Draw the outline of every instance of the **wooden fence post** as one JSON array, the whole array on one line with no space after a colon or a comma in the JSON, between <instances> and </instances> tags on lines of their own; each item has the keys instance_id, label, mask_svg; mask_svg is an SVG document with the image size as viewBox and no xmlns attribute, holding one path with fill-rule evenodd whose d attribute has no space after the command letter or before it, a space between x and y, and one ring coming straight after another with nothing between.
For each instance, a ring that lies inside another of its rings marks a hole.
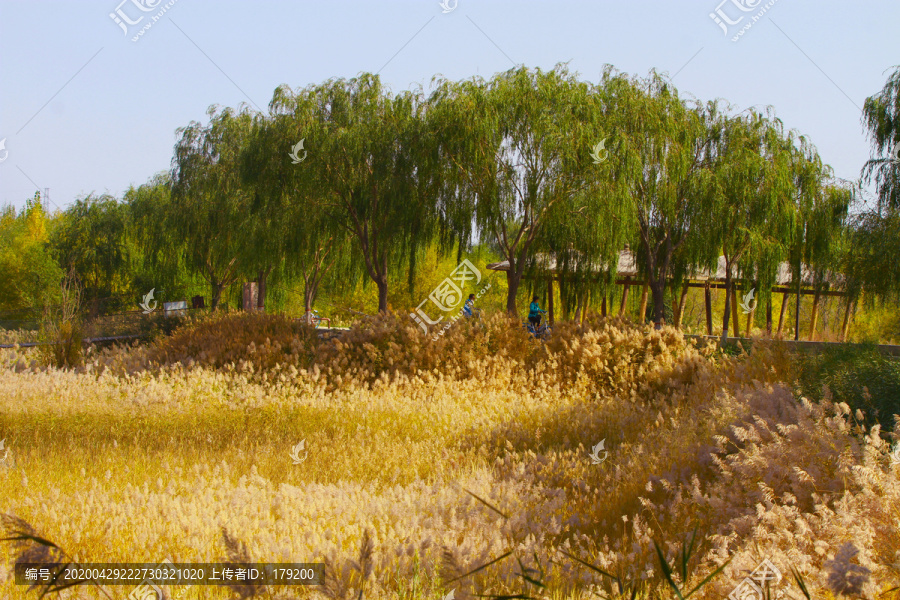
<instances>
[{"instance_id":1,"label":"wooden fence post","mask_svg":"<svg viewBox=\"0 0 900 600\"><path fill-rule=\"evenodd\" d=\"M777 331L778 335L782 334L786 311L790 294L790 292L786 291L783 294Z\"/></svg>"},{"instance_id":2,"label":"wooden fence post","mask_svg":"<svg viewBox=\"0 0 900 600\"><path fill-rule=\"evenodd\" d=\"M816 291L814 298L811 317L810 332L809 337L810 341L815 341L816 333L816 329L818 318L818 307L820 299L820 293Z\"/></svg>"}]
</instances>

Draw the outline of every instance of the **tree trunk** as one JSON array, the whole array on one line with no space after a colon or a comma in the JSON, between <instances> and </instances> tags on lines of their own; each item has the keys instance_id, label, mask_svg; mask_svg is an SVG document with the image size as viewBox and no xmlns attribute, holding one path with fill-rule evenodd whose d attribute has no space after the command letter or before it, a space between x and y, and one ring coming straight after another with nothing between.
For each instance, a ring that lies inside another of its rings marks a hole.
<instances>
[{"instance_id":1,"label":"tree trunk","mask_svg":"<svg viewBox=\"0 0 900 600\"><path fill-rule=\"evenodd\" d=\"M312 309L315 293L315 285L311 278L304 276L304 315L308 314Z\"/></svg>"},{"instance_id":2,"label":"tree trunk","mask_svg":"<svg viewBox=\"0 0 900 600\"><path fill-rule=\"evenodd\" d=\"M797 296L796 303L795 326L795 331L794 340L797 341L799 340L800 323L800 314L802 291L802 272L800 268L798 268L798 277Z\"/></svg>"},{"instance_id":3,"label":"tree trunk","mask_svg":"<svg viewBox=\"0 0 900 600\"><path fill-rule=\"evenodd\" d=\"M264 312L265 310L266 282L268 273L270 268L258 271L257 285L258 285L257 311Z\"/></svg>"},{"instance_id":4,"label":"tree trunk","mask_svg":"<svg viewBox=\"0 0 900 600\"><path fill-rule=\"evenodd\" d=\"M548 312L548 323L551 327L554 323L554 294L553 277L551 276L548 282L548 298L547 302Z\"/></svg>"},{"instance_id":5,"label":"tree trunk","mask_svg":"<svg viewBox=\"0 0 900 600\"><path fill-rule=\"evenodd\" d=\"M648 277L648 281L645 281L643 286L638 318L638 322L642 324L646 322L646 313L648 301L649 279Z\"/></svg>"},{"instance_id":6,"label":"tree trunk","mask_svg":"<svg viewBox=\"0 0 900 600\"><path fill-rule=\"evenodd\" d=\"M521 274L513 270L512 265L506 273L508 286L506 311L510 315L518 319L518 313L516 303L516 297L521 281Z\"/></svg>"},{"instance_id":7,"label":"tree trunk","mask_svg":"<svg viewBox=\"0 0 900 600\"><path fill-rule=\"evenodd\" d=\"M605 293L602 299L601 309L601 313L604 318L608 317L607 316L607 297Z\"/></svg>"},{"instance_id":8,"label":"tree trunk","mask_svg":"<svg viewBox=\"0 0 900 600\"><path fill-rule=\"evenodd\" d=\"M710 286L708 282L705 286L704 293L705 304L706 320L707 335L713 335L712 318L711 293Z\"/></svg>"},{"instance_id":9,"label":"tree trunk","mask_svg":"<svg viewBox=\"0 0 900 600\"><path fill-rule=\"evenodd\" d=\"M730 276L730 271L726 264L725 287L725 304L723 317L722 334L722 341L724 342L728 337L729 321L731 313L731 301L732 297L731 288L733 284L732 278Z\"/></svg>"},{"instance_id":10,"label":"tree trunk","mask_svg":"<svg viewBox=\"0 0 900 600\"><path fill-rule=\"evenodd\" d=\"M656 329L661 329L665 322L665 301L664 296L665 288L665 284L664 280L652 278L650 285L654 308L654 321Z\"/></svg>"},{"instance_id":11,"label":"tree trunk","mask_svg":"<svg viewBox=\"0 0 900 600\"><path fill-rule=\"evenodd\" d=\"M771 337L772 333L773 316L772 315L772 306L771 295L766 306L766 328L767 336Z\"/></svg>"},{"instance_id":12,"label":"tree trunk","mask_svg":"<svg viewBox=\"0 0 900 600\"><path fill-rule=\"evenodd\" d=\"M737 297L736 286L732 291L732 299L731 303L732 307L732 317L734 324L733 328L734 332L736 338L740 336L740 328Z\"/></svg>"},{"instance_id":13,"label":"tree trunk","mask_svg":"<svg viewBox=\"0 0 900 600\"><path fill-rule=\"evenodd\" d=\"M101 311L101 301L98 295L91 299L90 307L89 312L88 321L92 321L96 320L99 316Z\"/></svg>"},{"instance_id":14,"label":"tree trunk","mask_svg":"<svg viewBox=\"0 0 900 600\"><path fill-rule=\"evenodd\" d=\"M224 289L225 285L214 281L212 284L211 311L216 311L218 308L222 293Z\"/></svg>"},{"instance_id":15,"label":"tree trunk","mask_svg":"<svg viewBox=\"0 0 900 600\"><path fill-rule=\"evenodd\" d=\"M582 312L581 317L580 323L584 323L587 318L587 313L591 305L592 299L592 293L588 292L585 300Z\"/></svg>"},{"instance_id":16,"label":"tree trunk","mask_svg":"<svg viewBox=\"0 0 900 600\"><path fill-rule=\"evenodd\" d=\"M749 312L747 316L746 329L746 338L751 338L753 319L755 311L755 308Z\"/></svg>"},{"instance_id":17,"label":"tree trunk","mask_svg":"<svg viewBox=\"0 0 900 600\"><path fill-rule=\"evenodd\" d=\"M843 322L840 339L841 342L846 342L849 330L850 321L852 310L853 303L852 299L848 295L847 301L847 305L844 317Z\"/></svg>"},{"instance_id":18,"label":"tree trunk","mask_svg":"<svg viewBox=\"0 0 900 600\"><path fill-rule=\"evenodd\" d=\"M388 285L386 276L382 276L375 282L378 290L379 313L383 314L387 314L388 310Z\"/></svg>"},{"instance_id":19,"label":"tree trunk","mask_svg":"<svg viewBox=\"0 0 900 600\"><path fill-rule=\"evenodd\" d=\"M675 315L675 327L680 329L682 322L686 301L686 297L690 288L686 282L683 286L678 305L677 312Z\"/></svg>"}]
</instances>

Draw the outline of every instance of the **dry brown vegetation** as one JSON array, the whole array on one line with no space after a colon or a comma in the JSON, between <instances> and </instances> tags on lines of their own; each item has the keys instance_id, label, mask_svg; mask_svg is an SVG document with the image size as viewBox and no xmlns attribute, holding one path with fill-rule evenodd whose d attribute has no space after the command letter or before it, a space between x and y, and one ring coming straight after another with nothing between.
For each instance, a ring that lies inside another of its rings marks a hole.
<instances>
[{"instance_id":1,"label":"dry brown vegetation","mask_svg":"<svg viewBox=\"0 0 900 600\"><path fill-rule=\"evenodd\" d=\"M0 468L0 511L15 515L82 562L217 561L243 549L254 562L326 562L327 586L290 590L291 598L316 596L386 598L467 598L477 594L526 594L539 598L616 597L620 586L570 557L576 557L612 575L643 598L672 598L652 542L658 542L670 564L693 530L698 536L685 583L674 573L675 584L687 591L731 558L722 572L692 598L723 598L766 557L785 573L777 589L801 598L790 567L800 572L814 598L838 597L834 587L856 573L862 582L858 596L873 598L900 584L900 469L887 455L893 434L864 426L864 418L841 403L807 401L794 394L795 362L785 351L763 347L734 358L690 342L674 329L653 330L614 320L559 325L548 343L537 342L501 315L481 323L459 322L437 341L426 338L410 319L391 316L365 322L335 341L319 342L312 332L279 316L222 317L193 325L149 347L116 348L89 355L75 371L41 367L32 351L10 350L0 354L0 434L16 458L15 467ZM179 598L226 598L236 593L225 588L188 588ZM294 465L289 450L304 439L309 458ZM588 452L603 439L609 457L593 465ZM22 596L9 580L0 583L4 597ZM471 575L451 580L506 554L505 558ZM112 587L109 594L124 598L130 590Z\"/></svg>"}]
</instances>

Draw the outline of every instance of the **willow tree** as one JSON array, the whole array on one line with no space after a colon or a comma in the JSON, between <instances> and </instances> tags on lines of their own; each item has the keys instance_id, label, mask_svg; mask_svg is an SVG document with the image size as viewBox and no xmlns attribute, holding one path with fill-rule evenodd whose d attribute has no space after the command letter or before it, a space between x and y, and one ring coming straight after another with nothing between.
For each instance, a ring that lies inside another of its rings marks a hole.
<instances>
[{"instance_id":1,"label":"willow tree","mask_svg":"<svg viewBox=\"0 0 900 600\"><path fill-rule=\"evenodd\" d=\"M611 158L612 177L623 190L622 199L629 204L636 221L635 247L640 270L647 276L653 302L654 322L661 327L665 313L665 293L670 278L677 283L689 269L708 261L709 246L698 234L709 218L712 202L712 183L713 141L718 108L714 105L690 105L681 99L672 85L654 71L646 79L628 78L609 69L604 73L602 84L606 90L614 125L619 132L619 142Z\"/></svg>"},{"instance_id":2,"label":"willow tree","mask_svg":"<svg viewBox=\"0 0 900 600\"><path fill-rule=\"evenodd\" d=\"M307 161L321 187L322 198L316 202L315 209L325 211L325 217L349 233L356 245L369 277L377 286L379 311L385 313L388 309L389 277L392 267L400 265L433 238L437 220L436 205L432 181L434 170L440 167L436 159L436 145L425 124L423 94L419 91L407 91L394 95L384 90L377 75L363 74L351 80L332 80L312 90L313 109L310 136L318 142L310 146L315 156Z\"/></svg>"},{"instance_id":3,"label":"willow tree","mask_svg":"<svg viewBox=\"0 0 900 600\"><path fill-rule=\"evenodd\" d=\"M542 231L554 216L574 210L577 202L589 198L589 189L602 187L598 178L589 176L593 164L590 158L590 148L598 142L598 102L589 85L579 81L561 65L552 70L518 68L499 74L489 81L476 78L461 82L440 81L433 96L434 110L440 123L441 154L452 165L459 188L457 203L470 212L480 236L491 240L509 265L507 276L508 290L506 311L517 316L516 297L524 274L540 245Z\"/></svg>"},{"instance_id":4,"label":"willow tree","mask_svg":"<svg viewBox=\"0 0 900 600\"><path fill-rule=\"evenodd\" d=\"M244 148L242 170L245 179L254 189L254 210L270 230L269 241L270 254L284 266L285 276L302 278L304 286L304 309L311 311L321 282L347 250L347 234L322 206L330 197L318 175L317 164L323 157L322 148L327 129L316 117L318 96L316 88L312 86L295 92L288 86L278 86L269 105L270 116L259 120L253 134Z\"/></svg>"},{"instance_id":5,"label":"willow tree","mask_svg":"<svg viewBox=\"0 0 900 600\"><path fill-rule=\"evenodd\" d=\"M814 286L818 290L826 284L830 273L836 266L840 248L841 234L844 229L850 205L854 196L851 187L835 181L830 166L823 164L814 146L803 136L796 136L792 133L785 137L786 148L791 154L791 175L796 216L790 233L787 239L793 281L797 291L795 314L795 340L799 339L799 314L804 271L805 266Z\"/></svg>"},{"instance_id":6,"label":"willow tree","mask_svg":"<svg viewBox=\"0 0 900 600\"><path fill-rule=\"evenodd\" d=\"M124 195L128 216L126 236L132 248L132 262L133 284L138 292L145 295L150 289L165 290L165 298L183 297L192 286L188 276L189 269L185 262L185 257L181 249L183 241L174 238L167 224L174 209L171 197L171 179L168 171L156 175L142 185L129 188Z\"/></svg>"},{"instance_id":7,"label":"willow tree","mask_svg":"<svg viewBox=\"0 0 900 600\"><path fill-rule=\"evenodd\" d=\"M716 140L717 147L714 168L714 202L709 227L711 248L721 249L725 262L725 308L722 327L722 338L728 337L734 287L734 276L738 274L756 281L760 289L758 301L769 302L780 262L785 256L787 249L785 242L789 237L796 213L794 209L790 154L785 151L781 122L754 111L725 119L721 133ZM734 323L734 330L739 332L739 323Z\"/></svg>"},{"instance_id":8,"label":"willow tree","mask_svg":"<svg viewBox=\"0 0 900 600\"><path fill-rule=\"evenodd\" d=\"M900 210L900 68L896 67L880 92L866 99L863 109L863 119L874 153L879 156L868 160L863 169L864 180L869 183L875 182L880 211L893 210Z\"/></svg>"},{"instance_id":9,"label":"willow tree","mask_svg":"<svg viewBox=\"0 0 900 600\"><path fill-rule=\"evenodd\" d=\"M165 225L170 241L185 257L185 264L207 282L211 289L211 308L217 308L224 289L240 279L243 266L241 259L246 258L254 227L247 225L252 216L249 210L250 194L240 175L239 162L240 152L252 128L253 116L245 106L237 111L229 108L220 111L212 106L208 112L210 121L206 126L195 121L177 131L182 136L176 145L173 161L171 209L165 212Z\"/></svg>"},{"instance_id":10,"label":"willow tree","mask_svg":"<svg viewBox=\"0 0 900 600\"><path fill-rule=\"evenodd\" d=\"M850 276L850 291L854 298L865 292L867 301L897 299L900 295L900 195L900 68L895 67L881 91L866 99L863 109L863 120L871 145L873 157L866 162L862 171L863 181L876 184L877 205L855 215L849 231L849 243L846 259L845 273Z\"/></svg>"},{"instance_id":11,"label":"willow tree","mask_svg":"<svg viewBox=\"0 0 900 600\"><path fill-rule=\"evenodd\" d=\"M238 155L230 159L232 166L240 175L241 184L247 196L246 213L243 225L245 242L242 246L240 260L243 273L257 282L257 310L264 311L271 277L274 270L276 275L282 273L286 264L287 238L290 231L277 190L284 184L285 174L276 167L287 159L289 147L280 147L270 139L270 119L262 113L252 114L250 124L242 123L241 144Z\"/></svg>"},{"instance_id":12,"label":"willow tree","mask_svg":"<svg viewBox=\"0 0 900 600\"><path fill-rule=\"evenodd\" d=\"M128 283L124 274L129 259L125 237L126 225L126 209L113 197L105 194L100 196L90 195L78 200L63 213L51 236L51 245L55 252L58 261L65 271L74 270L84 290L86 298L90 300L92 317L100 313L101 301L126 289Z\"/></svg>"},{"instance_id":13,"label":"willow tree","mask_svg":"<svg viewBox=\"0 0 900 600\"><path fill-rule=\"evenodd\" d=\"M586 310L594 295L604 298L614 289L620 252L633 237L635 217L632 204L620 202L624 192L621 180L615 177L614 165L620 142L620 133L615 127L614 105L607 99L607 89L601 85L591 85L586 95L579 89L580 97L575 98L576 108L572 113L577 121L569 125L567 151L560 154L559 169L580 180L580 185L572 186L573 192L559 210L551 211L539 237L541 251L553 259L560 283L560 295L565 315L574 305L576 318Z\"/></svg>"}]
</instances>

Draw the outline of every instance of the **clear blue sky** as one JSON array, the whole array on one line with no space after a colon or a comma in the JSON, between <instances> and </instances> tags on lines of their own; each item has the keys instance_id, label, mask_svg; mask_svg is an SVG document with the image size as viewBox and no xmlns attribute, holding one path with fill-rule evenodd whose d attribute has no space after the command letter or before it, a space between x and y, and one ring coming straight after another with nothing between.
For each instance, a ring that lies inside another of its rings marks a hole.
<instances>
[{"instance_id":1,"label":"clear blue sky","mask_svg":"<svg viewBox=\"0 0 900 600\"><path fill-rule=\"evenodd\" d=\"M768 4L759 0L622 0L566 1L458 0L455 9L444 14L438 0L282 1L174 0L174 4L134 43L131 37L171 0L0 0L0 140L6 138L7 155L0 149L0 203L21 207L37 188L50 188L52 203L63 208L90 192L117 195L170 167L176 129L194 120L204 121L210 104L233 106L245 101L266 110L275 86L286 83L294 87L376 71L394 91L429 82L435 74L458 79L504 71L518 64L546 69L565 61L585 79L596 81L605 63L632 74L646 75L651 68L670 73L681 92L704 100L722 97L739 108L773 105L786 126L807 134L839 177L855 180L870 152L859 115L864 99L882 89L889 68L900 63L900 1L777 0L736 43L730 38ZM131 20L146 16L126 34L109 15L117 10ZM726 34L709 15L717 10L731 21L746 16Z\"/></svg>"}]
</instances>

